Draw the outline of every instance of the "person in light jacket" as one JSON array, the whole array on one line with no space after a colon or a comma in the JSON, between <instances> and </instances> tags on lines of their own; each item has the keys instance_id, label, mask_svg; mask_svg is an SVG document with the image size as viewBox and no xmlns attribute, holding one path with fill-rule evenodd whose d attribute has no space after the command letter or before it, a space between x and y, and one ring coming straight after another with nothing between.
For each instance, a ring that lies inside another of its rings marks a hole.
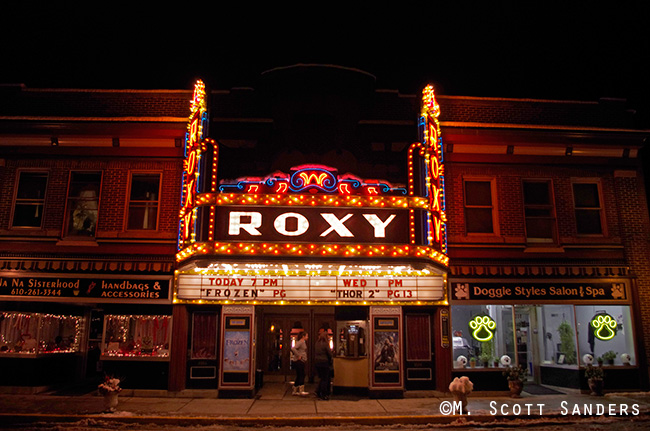
<instances>
[{"instance_id":1,"label":"person in light jacket","mask_svg":"<svg viewBox=\"0 0 650 431\"><path fill-rule=\"evenodd\" d=\"M332 366L333 358L332 352L330 348L327 331L321 331L319 335L318 339L315 345L315 355L314 357L315 365L320 381L317 389L316 394L321 400L329 400L331 379L330 367Z\"/></svg>"},{"instance_id":2,"label":"person in light jacket","mask_svg":"<svg viewBox=\"0 0 650 431\"><path fill-rule=\"evenodd\" d=\"M304 389L305 371L305 367L307 360L307 345L308 335L305 331L301 331L297 337L295 345L291 348L292 360L292 364L296 372L296 378L294 383L292 395L301 396L309 395Z\"/></svg>"}]
</instances>

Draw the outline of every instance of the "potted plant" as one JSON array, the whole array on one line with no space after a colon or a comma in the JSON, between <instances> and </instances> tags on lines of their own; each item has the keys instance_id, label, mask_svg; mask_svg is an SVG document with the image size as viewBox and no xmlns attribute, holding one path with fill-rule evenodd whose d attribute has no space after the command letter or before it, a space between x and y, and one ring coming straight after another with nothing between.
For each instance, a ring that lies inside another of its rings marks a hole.
<instances>
[{"instance_id":1,"label":"potted plant","mask_svg":"<svg viewBox=\"0 0 650 431\"><path fill-rule=\"evenodd\" d=\"M118 402L118 393L122 390L119 385L120 383L120 379L114 378L106 375L103 383L98 386L98 390L100 394L104 396L104 403L105 411L110 412L114 412L117 406Z\"/></svg>"},{"instance_id":2,"label":"potted plant","mask_svg":"<svg viewBox=\"0 0 650 431\"><path fill-rule=\"evenodd\" d=\"M585 376L587 379L589 387L591 391L591 395L601 396L603 395L604 381L604 373L602 367L594 367L591 365L587 365L585 372Z\"/></svg>"},{"instance_id":3,"label":"potted plant","mask_svg":"<svg viewBox=\"0 0 650 431\"><path fill-rule=\"evenodd\" d=\"M604 362L603 358L602 357L598 357L597 360L599 368L600 366L601 368Z\"/></svg>"},{"instance_id":4,"label":"potted plant","mask_svg":"<svg viewBox=\"0 0 650 431\"><path fill-rule=\"evenodd\" d=\"M476 359L475 357L471 357L469 361L470 365L471 368L475 368L476 364Z\"/></svg>"},{"instance_id":5,"label":"potted plant","mask_svg":"<svg viewBox=\"0 0 650 431\"><path fill-rule=\"evenodd\" d=\"M483 342L481 344L481 354L479 355L479 359L485 368L489 367L490 362L493 358L492 354L493 350L492 341L490 340L491 341Z\"/></svg>"},{"instance_id":6,"label":"potted plant","mask_svg":"<svg viewBox=\"0 0 650 431\"><path fill-rule=\"evenodd\" d=\"M565 320L559 325L557 330L560 336L560 349L564 356L565 363L569 365L575 364L576 360L575 337L573 329L569 323Z\"/></svg>"},{"instance_id":7,"label":"potted plant","mask_svg":"<svg viewBox=\"0 0 650 431\"><path fill-rule=\"evenodd\" d=\"M507 378L509 387L511 393L511 397L515 398L519 397L523 389L523 385L525 377L527 374L527 369L521 366L508 366L506 370L504 370L502 374Z\"/></svg>"},{"instance_id":8,"label":"potted plant","mask_svg":"<svg viewBox=\"0 0 650 431\"><path fill-rule=\"evenodd\" d=\"M487 353L484 352L479 355L479 359L485 368L487 368L491 359L491 355L488 353Z\"/></svg>"},{"instance_id":9,"label":"potted plant","mask_svg":"<svg viewBox=\"0 0 650 431\"><path fill-rule=\"evenodd\" d=\"M611 350L610 350L602 354L602 356L603 360L607 361L609 365L614 365L614 361L618 353Z\"/></svg>"}]
</instances>

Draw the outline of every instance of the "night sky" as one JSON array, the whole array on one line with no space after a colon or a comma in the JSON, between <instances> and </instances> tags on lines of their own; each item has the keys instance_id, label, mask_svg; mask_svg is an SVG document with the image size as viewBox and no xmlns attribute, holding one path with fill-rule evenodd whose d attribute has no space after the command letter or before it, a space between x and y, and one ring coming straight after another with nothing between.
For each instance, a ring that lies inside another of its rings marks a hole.
<instances>
[{"instance_id":1,"label":"night sky","mask_svg":"<svg viewBox=\"0 0 650 431\"><path fill-rule=\"evenodd\" d=\"M453 2L457 6L431 6L425 9L404 5L390 9L374 4L368 9L350 7L347 3L321 3L315 11L299 5L279 10L261 10L249 3L237 8L192 9L158 6L122 9L36 8L0 12L4 22L0 26L0 84L21 83L32 88L141 88L190 89L196 78L202 78L210 89L227 89L239 86L255 87L261 72L276 67L300 63L335 64L364 70L377 76L377 86L413 95L427 83L434 83L438 94L452 95L596 101L602 97L627 98L630 108L636 109L646 128L650 128L648 109L650 105L650 74L645 63L650 55L649 18L648 5L598 7L589 2L585 8L547 3L522 7L521 2L510 5L463 2Z\"/></svg>"}]
</instances>

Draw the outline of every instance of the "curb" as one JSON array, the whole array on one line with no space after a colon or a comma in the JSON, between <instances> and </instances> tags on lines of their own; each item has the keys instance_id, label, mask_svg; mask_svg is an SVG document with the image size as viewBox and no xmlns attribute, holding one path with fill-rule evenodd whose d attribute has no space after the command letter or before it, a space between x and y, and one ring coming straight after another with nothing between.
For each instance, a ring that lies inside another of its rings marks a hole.
<instances>
[{"instance_id":1,"label":"curb","mask_svg":"<svg viewBox=\"0 0 650 431\"><path fill-rule=\"evenodd\" d=\"M363 425L387 425L410 424L415 425L440 424L465 426L474 422L481 423L487 426L521 426L521 421L529 421L533 420L538 424L550 421L557 425L574 423L578 420L590 418L618 418L628 420L632 418L637 419L650 417L650 412L641 411L638 416L628 415L613 416L607 415L564 415L556 413L541 416L537 415L473 415L469 414L461 415L371 416L316 416L294 417L221 417L191 416L148 416L140 415L124 416L112 414L69 415L61 414L14 414L0 413L0 423L5 425L28 424L40 422L58 423L69 423L85 420L107 421L127 424L131 423L165 425L228 425L251 426L293 426L297 427L316 426L333 426L354 424Z\"/></svg>"}]
</instances>

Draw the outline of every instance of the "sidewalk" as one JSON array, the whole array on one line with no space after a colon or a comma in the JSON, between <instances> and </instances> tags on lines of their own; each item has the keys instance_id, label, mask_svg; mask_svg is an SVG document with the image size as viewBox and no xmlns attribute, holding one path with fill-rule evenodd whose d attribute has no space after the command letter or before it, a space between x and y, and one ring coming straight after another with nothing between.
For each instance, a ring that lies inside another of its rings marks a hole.
<instances>
[{"instance_id":1,"label":"sidewalk","mask_svg":"<svg viewBox=\"0 0 650 431\"><path fill-rule=\"evenodd\" d=\"M292 396L289 383L267 383L253 399L216 399L213 391L189 391L179 394L156 391L122 391L116 413L104 413L103 398L94 391L85 395L65 396L45 393L36 395L0 395L0 423L7 424L26 423L38 421L59 422L73 422L86 418L91 418L123 422L189 425L221 424L295 426L339 425L353 423L370 425L448 423L460 420L460 412L450 413L452 397L419 392L409 393L402 399L373 399L344 395L334 395L330 401L319 400L315 396L301 397ZM469 414L465 419L479 422L506 421L513 419L541 419L573 421L585 416L638 416L650 418L650 393L646 392L608 394L604 397L596 397L572 391L570 393L549 395L532 395L524 392L521 398L514 399L506 396L487 396L472 394L469 399ZM316 385L307 385L307 389L314 390Z\"/></svg>"}]
</instances>

